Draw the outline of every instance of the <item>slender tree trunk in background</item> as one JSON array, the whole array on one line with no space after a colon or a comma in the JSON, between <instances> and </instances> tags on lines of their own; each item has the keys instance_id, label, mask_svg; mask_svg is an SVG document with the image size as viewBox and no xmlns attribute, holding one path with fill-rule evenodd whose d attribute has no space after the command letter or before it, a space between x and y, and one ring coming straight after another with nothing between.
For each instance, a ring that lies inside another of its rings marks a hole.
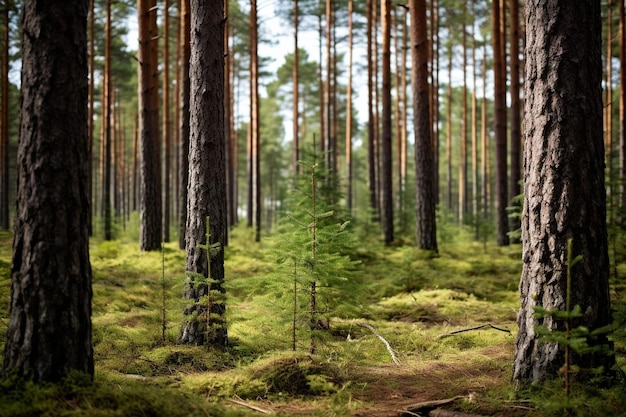
<instances>
[{"instance_id":1,"label":"slender tree trunk in background","mask_svg":"<svg viewBox=\"0 0 626 417\"><path fill-rule=\"evenodd\" d=\"M89 252L88 124L87 14L89 2L85 0L68 3L64 0L45 1L25 0L22 4L22 61L17 186L17 210L11 272L11 298L3 367L6 373L13 373L39 381L59 382L69 371L76 370L93 376L94 370L91 318L92 279Z\"/></svg>"},{"instance_id":2,"label":"slender tree trunk in background","mask_svg":"<svg viewBox=\"0 0 626 417\"><path fill-rule=\"evenodd\" d=\"M626 13L624 4L624 0L619 0L619 46L620 68L619 119L619 159L618 163L619 169L618 173L620 178L626 178ZM620 188L620 209L626 207L626 193L623 183Z\"/></svg>"},{"instance_id":3,"label":"slender tree trunk in background","mask_svg":"<svg viewBox=\"0 0 626 417\"><path fill-rule=\"evenodd\" d=\"M171 160L171 150L172 146L170 114L170 102L169 41L170 43L169 34L169 12L170 0L164 0L163 23L163 63L162 96L163 103L162 112L163 157L164 165L164 176L163 209L162 242L170 242L170 213L171 209L170 198Z\"/></svg>"},{"instance_id":4,"label":"slender tree trunk in background","mask_svg":"<svg viewBox=\"0 0 626 417\"><path fill-rule=\"evenodd\" d=\"M330 160L331 160L330 165L332 174L330 178L336 188L338 185L339 178L338 171L338 141L339 119L339 113L337 101L338 72L337 67L339 58L337 52L336 29L336 14L333 10L331 22L332 24L332 56L331 75L332 79L331 83L332 87L331 92L331 121ZM336 202L331 200L332 204Z\"/></svg>"},{"instance_id":5,"label":"slender tree trunk in background","mask_svg":"<svg viewBox=\"0 0 626 417\"><path fill-rule=\"evenodd\" d=\"M9 162L9 120L8 116L9 108L9 63L10 57L9 53L10 29L9 3L5 1L5 6L3 12L3 41L2 55L0 59L2 67L0 70L1 94L2 100L0 104L1 111L0 114L0 164L2 167L1 184L0 215L0 227L5 230L9 230L11 221L10 220L9 191L10 193Z\"/></svg>"},{"instance_id":6,"label":"slender tree trunk in background","mask_svg":"<svg viewBox=\"0 0 626 417\"><path fill-rule=\"evenodd\" d=\"M433 183L434 175L433 152L432 141L430 136L431 130L429 103L428 68L429 46L426 27L426 5L425 0L410 0L409 4L412 68L411 73L414 113L415 149L416 201L416 220L417 244L420 249L437 251L435 199Z\"/></svg>"},{"instance_id":7,"label":"slender tree trunk in background","mask_svg":"<svg viewBox=\"0 0 626 417\"><path fill-rule=\"evenodd\" d=\"M435 203L439 204L439 155L440 151L439 136L440 111L439 106L439 51L440 47L439 24L439 5L438 0L432 0L432 30L431 41L432 45L431 70L431 76L432 106L430 110L432 115L432 127L433 134L432 138L433 144L433 150L434 180L433 180Z\"/></svg>"},{"instance_id":8,"label":"slender tree trunk in background","mask_svg":"<svg viewBox=\"0 0 626 417\"><path fill-rule=\"evenodd\" d=\"M102 203L103 215L104 239L109 240L113 239L112 232L111 184L111 163L112 153L111 149L112 141L112 93L111 70L111 0L106 0L105 47L104 80L103 97L102 129L103 133L102 139L103 143L101 148L104 152L100 153L102 160L101 166L103 179L102 184Z\"/></svg>"},{"instance_id":9,"label":"slender tree trunk in background","mask_svg":"<svg viewBox=\"0 0 626 417\"><path fill-rule=\"evenodd\" d=\"M239 180L238 169L238 133L235 124L235 70L234 48L229 48L229 58L227 61L229 69L226 74L230 77L229 85L229 112L228 116L229 130L230 137L227 139L231 150L229 154L230 160L230 171L231 181L229 184L231 188L231 195L232 199L231 204L227 207L230 211L230 225L231 227L237 224L239 220L238 215ZM231 25L228 25L229 33L229 37L234 38L234 31Z\"/></svg>"},{"instance_id":10,"label":"slender tree trunk in background","mask_svg":"<svg viewBox=\"0 0 626 417\"><path fill-rule=\"evenodd\" d=\"M468 188L467 161L467 141L468 143L467 132L468 109L467 102L467 0L464 0L463 8L462 41L462 66L463 82L461 96L462 105L461 124L460 147L459 180L458 188L459 190L458 200L459 206L459 223L463 224L465 220L465 215L467 212L467 203L468 199L467 192Z\"/></svg>"},{"instance_id":11,"label":"slender tree trunk in background","mask_svg":"<svg viewBox=\"0 0 626 417\"><path fill-rule=\"evenodd\" d=\"M190 74L191 85L190 108L190 127L188 213L186 240L186 271L200 275L210 280L207 284L191 277L187 278L184 297L196 303L191 307L185 309L184 315L206 316L206 321L192 319L186 322L181 332L180 342L188 344L204 344L225 347L228 343L225 316L226 307L222 297L214 299L212 293L224 294L224 256L223 243L226 236L227 223L226 200L226 175L224 117L224 5L223 0L204 1L191 0L191 51ZM209 296L208 311L206 303L198 304L202 296ZM212 245L218 245L219 250L210 249ZM207 229L210 236L207 242Z\"/></svg>"},{"instance_id":12,"label":"slender tree trunk in background","mask_svg":"<svg viewBox=\"0 0 626 417\"><path fill-rule=\"evenodd\" d=\"M325 41L326 45L325 52L325 65L326 73L324 93L324 105L323 109L325 121L325 129L324 140L322 144L322 148L323 156L327 170L331 171L331 175L335 175L331 162L332 158L331 152L332 146L332 127L333 123L332 118L332 57L332 30L333 6L331 0L326 0L325 13Z\"/></svg>"},{"instance_id":13,"label":"slender tree trunk in background","mask_svg":"<svg viewBox=\"0 0 626 417\"><path fill-rule=\"evenodd\" d=\"M393 203L392 158L392 111L391 86L391 0L382 0L380 9L382 24L382 86L381 96L382 106L382 132L381 143L382 147L381 164L381 193L382 223L384 239L386 245L390 245L394 239Z\"/></svg>"},{"instance_id":14,"label":"slender tree trunk in background","mask_svg":"<svg viewBox=\"0 0 626 417\"><path fill-rule=\"evenodd\" d=\"M472 149L471 153L472 167L472 187L471 210L472 217L475 229L475 238L479 239L478 204L479 194L478 173L479 169L478 164L478 143L477 120L477 72L476 49L476 40L475 27L474 23L476 19L476 15L475 0L471 0L472 20L471 42L472 76L472 80L471 115L471 139Z\"/></svg>"},{"instance_id":15,"label":"slender tree trunk in background","mask_svg":"<svg viewBox=\"0 0 626 417\"><path fill-rule=\"evenodd\" d=\"M446 194L447 208L449 213L453 213L453 206L452 202L453 198L452 191L452 186L453 182L452 175L452 76L453 54L452 45L448 44L448 78L447 95L446 99L447 103L446 132Z\"/></svg>"},{"instance_id":16,"label":"slender tree trunk in background","mask_svg":"<svg viewBox=\"0 0 626 417\"><path fill-rule=\"evenodd\" d=\"M607 0L607 25L606 56L606 100L604 106L604 117L605 147L607 170L607 191L609 210L612 212L613 194L612 151L613 144L612 135L612 108L613 92L612 73L613 41L612 10L612 0Z\"/></svg>"},{"instance_id":17,"label":"slender tree trunk in background","mask_svg":"<svg viewBox=\"0 0 626 417\"><path fill-rule=\"evenodd\" d=\"M398 7L393 8L392 21L393 32L392 36L394 40L394 62L393 87L396 92L395 99L393 102L394 106L393 115L393 138L395 145L395 163L396 185L394 190L396 198L396 202L395 206L400 218L404 217L402 201L403 197L402 189L401 166L401 133L402 129L401 124L402 101L401 80L401 53L400 49L401 35L399 28Z\"/></svg>"},{"instance_id":18,"label":"slender tree trunk in background","mask_svg":"<svg viewBox=\"0 0 626 417\"><path fill-rule=\"evenodd\" d=\"M176 4L177 14L175 28L175 70L174 103L173 139L173 164L172 171L173 193L173 213L172 220L177 231L179 230L180 208L180 191L179 187L180 183L180 177L179 173L180 167L180 108L181 104L180 99L181 83L180 72L180 67L182 63L181 30L182 20L181 0L175 0Z\"/></svg>"},{"instance_id":19,"label":"slender tree trunk in background","mask_svg":"<svg viewBox=\"0 0 626 417\"><path fill-rule=\"evenodd\" d=\"M539 382L549 377L556 377L564 362L564 353L556 343L541 343L534 326L542 324L550 330L564 330L564 322L549 316L537 320L533 307L540 306L549 310L565 311L568 305L579 305L583 314L575 320L591 332L610 323L609 265L606 219L606 197L604 185L604 153L602 123L602 73L601 16L600 1L534 0L526 3L527 46L526 53L524 216L522 221L523 265L520 287L521 308L518 317L518 331L514 364L514 379L524 382ZM573 363L590 370L602 366L608 374L615 362L614 356L603 353L588 353L575 357ZM571 270L571 283L567 284L568 240L573 240L573 256L582 255L582 259ZM586 340L592 346L610 344L604 335ZM567 299L568 288L571 288L571 300Z\"/></svg>"},{"instance_id":20,"label":"slender tree trunk in background","mask_svg":"<svg viewBox=\"0 0 626 417\"><path fill-rule=\"evenodd\" d=\"M400 98L398 100L402 102L400 119L401 119L400 141L398 150L399 154L398 162L399 166L399 178L400 190L401 212L404 213L406 203L405 199L406 194L407 162L407 134L408 136L407 115L408 102L407 95L407 53L408 47L407 36L407 22L408 8L403 8L402 29L401 60ZM404 220L401 226L406 227Z\"/></svg>"},{"instance_id":21,"label":"slender tree trunk in background","mask_svg":"<svg viewBox=\"0 0 626 417\"><path fill-rule=\"evenodd\" d=\"M374 0L367 0L366 4L367 24L366 30L367 32L367 76L368 94L367 103L368 109L368 140L368 165L370 201L370 207L374 221L378 219L378 213L376 175L376 152L375 129L374 106L374 66L373 45L374 41L373 36L373 10L375 7Z\"/></svg>"},{"instance_id":22,"label":"slender tree trunk in background","mask_svg":"<svg viewBox=\"0 0 626 417\"><path fill-rule=\"evenodd\" d=\"M139 117L141 167L140 171L141 181L140 214L140 250L147 251L160 249L162 236L162 207L161 184L161 169L159 147L159 90L158 67L158 41L156 0L138 0L139 30L139 79L140 119Z\"/></svg>"},{"instance_id":23,"label":"slender tree trunk in background","mask_svg":"<svg viewBox=\"0 0 626 417\"><path fill-rule=\"evenodd\" d=\"M89 71L89 97L88 120L88 155L89 177L88 181L89 187L89 200L91 208L89 222L89 236L93 236L93 219L95 211L94 208L94 189L93 160L94 134L94 119L95 115L94 111L95 93L95 64L94 60L95 50L95 0L90 0L90 8L88 24L89 38L89 55L88 59ZM8 52L8 45L5 45L6 49Z\"/></svg>"},{"instance_id":24,"label":"slender tree trunk in background","mask_svg":"<svg viewBox=\"0 0 626 417\"><path fill-rule=\"evenodd\" d=\"M501 246L505 246L509 244L508 229L508 215L506 209L508 205L507 178L507 145L506 122L506 86L505 65L503 53L501 21L500 0L494 0L492 3L492 30L494 58L494 93L496 160L496 200L497 245Z\"/></svg>"},{"instance_id":25,"label":"slender tree trunk in background","mask_svg":"<svg viewBox=\"0 0 626 417\"><path fill-rule=\"evenodd\" d=\"M233 186L234 178L236 174L233 167L233 160L237 157L232 155L234 148L232 142L233 134L231 131L232 126L230 122L233 111L231 104L231 78L230 73L232 57L230 54L229 39L230 26L229 21L229 13L228 0L223 0L224 6L223 14L225 18L223 33L224 55L225 59L224 68L224 131L225 149L226 179L226 234L223 242L224 246L228 246L229 231L231 226L235 224L233 217L234 210L232 210L234 203Z\"/></svg>"},{"instance_id":26,"label":"slender tree trunk in background","mask_svg":"<svg viewBox=\"0 0 626 417\"><path fill-rule=\"evenodd\" d=\"M132 150L133 154L132 173L133 188L132 203L131 207L132 211L137 211L139 204L139 192L140 194L139 185L139 133L138 135L139 127L139 114L137 110L134 117L133 132L133 145Z\"/></svg>"},{"instance_id":27,"label":"slender tree trunk in background","mask_svg":"<svg viewBox=\"0 0 626 417\"><path fill-rule=\"evenodd\" d=\"M352 164L352 100L352 89L353 55L353 0L348 0L348 77L346 97L346 131L345 135L346 181L347 185L346 198L346 202L348 211L351 212L353 208L353 200L352 175L353 171Z\"/></svg>"},{"instance_id":28,"label":"slender tree trunk in background","mask_svg":"<svg viewBox=\"0 0 626 417\"><path fill-rule=\"evenodd\" d=\"M489 139L487 132L487 98L486 94L487 76L487 47L485 42L483 46L482 69L482 89L481 112L481 194L482 216L483 220L487 220L489 216L491 203L490 196L490 172L489 168L490 164L490 160L488 151Z\"/></svg>"},{"instance_id":29,"label":"slender tree trunk in background","mask_svg":"<svg viewBox=\"0 0 626 417\"><path fill-rule=\"evenodd\" d=\"M258 43L258 31L257 0L251 0L250 25L250 56L251 60L250 77L250 104L251 102L250 113L251 153L252 165L252 183L254 210L255 241L260 242L261 234L261 192L260 169L260 128L259 91L258 80L259 82Z\"/></svg>"},{"instance_id":30,"label":"slender tree trunk in background","mask_svg":"<svg viewBox=\"0 0 626 417\"><path fill-rule=\"evenodd\" d=\"M292 76L292 116L293 120L292 129L292 173L297 176L299 171L298 166L300 144L299 137L299 47L298 43L299 33L299 5L298 0L294 0L294 14L293 18L294 30L294 48ZM352 36L350 32L348 36Z\"/></svg>"},{"instance_id":31,"label":"slender tree trunk in background","mask_svg":"<svg viewBox=\"0 0 626 417\"><path fill-rule=\"evenodd\" d=\"M519 57L520 53L519 44L520 39L519 26L519 4L518 0L510 0L509 8L510 12L510 95L511 99L510 118L510 166L509 189L509 204L513 201L514 197L518 196L521 192L520 179L521 181L521 150L522 146L521 131L520 77L520 62ZM513 217L509 217L509 230L513 231L518 230L521 224L519 218Z\"/></svg>"},{"instance_id":32,"label":"slender tree trunk in background","mask_svg":"<svg viewBox=\"0 0 626 417\"><path fill-rule=\"evenodd\" d=\"M185 249L185 242L187 215L187 196L189 156L189 121L190 115L189 111L190 95L189 63L190 59L190 21L189 0L181 0L181 10L180 14L181 18L180 33L181 63L179 70L180 90L180 102L179 115L180 125L178 126L180 138L179 147L179 193L178 197L180 209L179 224L179 249Z\"/></svg>"},{"instance_id":33,"label":"slender tree trunk in background","mask_svg":"<svg viewBox=\"0 0 626 417\"><path fill-rule=\"evenodd\" d=\"M373 11L373 74L373 103L374 137L374 168L376 192L376 208L377 218L379 222L382 215L382 211L381 172L381 143L380 120L379 103L380 105L379 74L380 70L379 59L378 24L378 11L377 4L378 0L374 0Z\"/></svg>"},{"instance_id":34,"label":"slender tree trunk in background","mask_svg":"<svg viewBox=\"0 0 626 417\"><path fill-rule=\"evenodd\" d=\"M325 87L323 65L323 41L324 37L323 22L323 17L321 11L318 16L318 55L319 53L318 62L318 88L319 118L320 128L319 132L320 142L320 146L319 150L323 153L325 149L326 140L325 138L326 132L325 103Z\"/></svg>"}]
</instances>

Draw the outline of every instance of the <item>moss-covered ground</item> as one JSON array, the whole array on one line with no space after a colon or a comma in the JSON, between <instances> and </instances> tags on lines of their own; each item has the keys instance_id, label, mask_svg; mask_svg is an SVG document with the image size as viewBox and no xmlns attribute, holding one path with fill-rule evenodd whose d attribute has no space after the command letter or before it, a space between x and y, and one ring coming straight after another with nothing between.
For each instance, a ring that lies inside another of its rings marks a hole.
<instances>
[{"instance_id":1,"label":"moss-covered ground","mask_svg":"<svg viewBox=\"0 0 626 417\"><path fill-rule=\"evenodd\" d=\"M307 330L299 330L295 353L292 348L290 297L293 288L288 273L280 272L276 262L278 239L266 239L257 244L245 227L233 230L226 253L226 282L230 347L223 349L178 345L177 341L183 317L184 253L173 243L165 243L163 252L141 253L134 238L104 242L94 239L91 246L93 277L93 334L96 368L95 383L89 386L82 375L71 375L60 385L38 385L10 379L0 383L0 416L236 416L265 414L287 416L401 416L413 403L457 397L447 408L475 415L524 416L572 415L589 416L626 415L626 398L623 385L606 388L575 384L567 407L560 378L537 387L521 389L510 383L518 301L517 287L521 269L521 246L498 247L459 236L441 244L439 254L420 251L410 244L384 248L377 239L362 231L352 257L360 262L344 286L326 301L328 328L319 332L316 354L309 355ZM4 347L10 287L11 234L0 234L0 348ZM612 288L616 317L625 315L626 264L618 264ZM613 335L619 365L625 368L623 327ZM305 329L305 318L296 323Z\"/></svg>"}]
</instances>

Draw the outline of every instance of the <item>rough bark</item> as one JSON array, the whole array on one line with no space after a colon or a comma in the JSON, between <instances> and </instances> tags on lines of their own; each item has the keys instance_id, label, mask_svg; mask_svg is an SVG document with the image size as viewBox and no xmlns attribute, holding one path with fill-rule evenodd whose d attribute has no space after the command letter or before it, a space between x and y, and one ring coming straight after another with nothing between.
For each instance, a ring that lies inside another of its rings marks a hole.
<instances>
[{"instance_id":1,"label":"rough bark","mask_svg":"<svg viewBox=\"0 0 626 417\"><path fill-rule=\"evenodd\" d=\"M162 233L161 167L159 145L159 105L158 50L157 14L156 0L138 0L139 32L139 73L140 143L141 165L140 174L141 186L140 209L140 250L145 251L156 250L161 247Z\"/></svg>"},{"instance_id":2,"label":"rough bark","mask_svg":"<svg viewBox=\"0 0 626 417\"><path fill-rule=\"evenodd\" d=\"M201 0L191 0L191 48L190 77L192 94L190 98L190 127L188 213L186 241L186 270L210 278L208 285L193 277L188 277L185 290L185 298L196 301L194 305L184 311L185 316L197 312L199 319L207 314L207 303L198 304L201 297L215 293L224 293L224 255L223 248L210 254L210 272L208 267L207 248L200 245L223 244L226 234L227 215L226 210L226 180L224 118L224 32L223 1L206 2ZM210 309L208 321L190 320L186 322L181 332L180 342L191 344L209 344L221 347L227 345L227 333L224 316L226 306L223 299L210 300ZM206 242L206 223L208 217L210 224L210 241Z\"/></svg>"},{"instance_id":3,"label":"rough bark","mask_svg":"<svg viewBox=\"0 0 626 417\"><path fill-rule=\"evenodd\" d=\"M572 306L579 305L585 315L576 323L592 330L610 323L609 266L607 242L601 83L602 74L600 4L594 1L535 0L527 2L525 135L524 190L524 211L522 223L523 267L520 286L521 306L518 317L519 328L514 365L514 379L536 382L555 375L563 363L563 351L551 343L539 343L535 328L540 323L552 330L563 330L563 323L548 318L536 319L533 315L535 306L564 311L566 304L567 239L574 239L574 255L582 255L582 261L572 269ZM576 363L584 367L611 366L610 356L590 355Z\"/></svg>"},{"instance_id":4,"label":"rough bark","mask_svg":"<svg viewBox=\"0 0 626 417\"><path fill-rule=\"evenodd\" d=\"M412 71L411 69L414 114L415 148L416 202L416 217L417 245L421 249L437 251L435 199L433 183L434 169L433 158L434 160L432 141L430 136L431 128L430 123L428 73L428 61L429 49L426 27L426 5L424 0L410 0L409 5L411 24L410 34L411 42Z\"/></svg>"},{"instance_id":5,"label":"rough bark","mask_svg":"<svg viewBox=\"0 0 626 417\"><path fill-rule=\"evenodd\" d=\"M22 71L20 136L18 154L18 181L17 210L12 267L10 313L4 359L4 370L31 377L36 381L59 381L69 370L78 370L93 375L94 368L91 332L91 272L88 235L89 213L87 109L88 105L87 30L88 0L69 2L63 0L47 1L25 0L23 4Z\"/></svg>"}]
</instances>

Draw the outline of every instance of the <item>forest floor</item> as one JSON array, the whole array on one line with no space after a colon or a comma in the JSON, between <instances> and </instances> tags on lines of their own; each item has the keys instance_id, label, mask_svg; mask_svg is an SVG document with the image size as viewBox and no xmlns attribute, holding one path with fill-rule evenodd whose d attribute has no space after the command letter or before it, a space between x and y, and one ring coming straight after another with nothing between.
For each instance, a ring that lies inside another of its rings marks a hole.
<instances>
[{"instance_id":1,"label":"forest floor","mask_svg":"<svg viewBox=\"0 0 626 417\"><path fill-rule=\"evenodd\" d=\"M124 238L112 242L92 241L91 253L93 273L93 333L96 367L95 385L86 388L78 375L55 387L39 387L9 380L0 383L0 416L36 415L99 416L241 416L264 415L295 416L373 416L384 417L437 415L437 409L480 415L515 417L520 416L580 415L589 416L626 415L623 386L606 389L574 384L570 400L564 400L563 380L557 379L538 387L518 389L511 381L518 301L517 286L521 269L521 246L500 247L473 241L462 231L441 239L439 255L416 250L410 243L385 249L375 238L362 233L351 258L360 262L341 289L326 298L327 329L318 332L315 355L308 354L309 336L306 310L296 315L296 352L292 351L293 281L275 262L281 250L279 238L256 243L246 228L234 230L226 254L227 300L230 348L223 350L177 344L185 304L181 299L184 282L184 253L173 243L166 244L162 253L139 253L132 229ZM10 282L11 234L0 234L0 350L4 347ZM612 283L612 296L618 315L625 311L624 278ZM619 366L626 367L624 343L626 335L622 326L613 336ZM626 277L626 263L616 267L618 276Z\"/></svg>"}]
</instances>

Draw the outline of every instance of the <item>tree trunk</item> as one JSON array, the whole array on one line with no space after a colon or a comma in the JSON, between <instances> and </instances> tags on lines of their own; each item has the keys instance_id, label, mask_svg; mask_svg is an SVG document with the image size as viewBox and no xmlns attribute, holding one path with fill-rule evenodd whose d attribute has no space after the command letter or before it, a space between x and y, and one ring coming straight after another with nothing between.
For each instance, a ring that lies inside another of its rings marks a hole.
<instances>
[{"instance_id":1,"label":"tree trunk","mask_svg":"<svg viewBox=\"0 0 626 417\"><path fill-rule=\"evenodd\" d=\"M383 40L382 49L382 132L381 143L382 147L381 170L381 200L382 216L381 221L383 229L384 241L386 245L390 245L394 239L393 201L392 160L392 111L391 86L391 0L381 0L381 6L382 36Z\"/></svg>"},{"instance_id":2,"label":"tree trunk","mask_svg":"<svg viewBox=\"0 0 626 417\"><path fill-rule=\"evenodd\" d=\"M474 25L472 23L471 42L472 74L472 80L471 115L471 140L472 148L471 152L472 168L472 188L471 211L475 232L475 239L479 238L478 203L479 195L478 170L479 172L478 161L478 143L477 120L477 73L476 46L476 35ZM471 0L471 7L474 22L477 16L475 4L475 0Z\"/></svg>"},{"instance_id":3,"label":"tree trunk","mask_svg":"<svg viewBox=\"0 0 626 417\"><path fill-rule=\"evenodd\" d=\"M186 283L185 298L196 301L194 305L184 311L185 316L197 313L198 318L187 321L181 332L181 343L227 346L227 332L224 314L226 308L222 296L214 300L213 293L224 294L224 258L223 243L226 236L226 180L224 118L224 30L223 1L206 2L198 0L191 0L191 37L190 88L193 93L190 97L190 127L188 211L186 242L186 271L206 277L206 282L194 276L189 276ZM200 304L200 298L207 295L208 302ZM211 245L218 245L219 249L212 250ZM207 228L211 239L207 243ZM208 218L210 225L205 224ZM207 312L207 304L211 306Z\"/></svg>"},{"instance_id":4,"label":"tree trunk","mask_svg":"<svg viewBox=\"0 0 626 417\"><path fill-rule=\"evenodd\" d=\"M9 172L9 119L8 115L9 111L9 66L10 56L9 52L10 44L10 30L9 7L6 3L3 12L3 22L4 26L2 56L0 60L2 67L0 70L1 90L2 101L0 104L0 148L3 152L0 152L0 164L2 168L0 187L0 193L1 197L0 202L0 227L5 230L9 230L10 226L10 214L9 195L10 191Z\"/></svg>"},{"instance_id":5,"label":"tree trunk","mask_svg":"<svg viewBox=\"0 0 626 417\"><path fill-rule=\"evenodd\" d=\"M510 166L509 189L509 202L512 204L513 199L521 193L521 188L520 184L521 176L521 119L520 96L520 65L519 56L520 52L519 47L520 36L519 31L519 5L518 0L510 0L510 75L511 79L510 84L510 95L511 99L510 118ZM514 216L509 219L509 230L518 230L520 226L520 220Z\"/></svg>"},{"instance_id":6,"label":"tree trunk","mask_svg":"<svg viewBox=\"0 0 626 417\"><path fill-rule=\"evenodd\" d=\"M353 208L353 189L352 185L353 180L352 153L352 103L353 55L353 0L348 0L348 77L346 99L346 131L345 136L346 180L347 187L346 194L346 203L348 211L351 212Z\"/></svg>"},{"instance_id":7,"label":"tree trunk","mask_svg":"<svg viewBox=\"0 0 626 417\"><path fill-rule=\"evenodd\" d=\"M514 379L528 382L537 382L556 374L565 361L562 350L555 343L540 343L535 328L539 323L551 330L563 330L564 325L551 317L534 318L534 306L540 306L549 310L565 310L567 281L567 240L573 239L574 255L582 255L582 259L572 270L571 305L580 305L583 315L576 324L585 326L591 331L610 323L609 268L604 179L604 158L601 85L602 77L600 3L595 1L535 0L527 2L527 28L526 67L524 216L522 220L523 268L520 285L521 307L518 317L519 328L514 364ZM606 354L588 354L574 362L589 369L604 365L607 372L614 358ZM589 340L590 344L607 343L605 336L594 342Z\"/></svg>"},{"instance_id":8,"label":"tree trunk","mask_svg":"<svg viewBox=\"0 0 626 417\"><path fill-rule=\"evenodd\" d=\"M500 246L505 246L509 244L508 229L508 215L506 209L508 205L507 178L507 145L506 122L506 88L505 65L503 53L503 42L501 24L500 0L494 0L492 3L492 30L494 57L494 92L496 160L496 200L497 244Z\"/></svg>"},{"instance_id":9,"label":"tree trunk","mask_svg":"<svg viewBox=\"0 0 626 417\"><path fill-rule=\"evenodd\" d=\"M87 29L88 0L75 1L70 4L64 0L48 1L24 0L23 5L23 18L20 131L18 155L18 178L17 211L11 273L11 291L10 312L4 358L4 370L30 377L37 381L59 381L71 369L94 375L91 317L91 273L88 228L89 219L88 152L87 112L88 108Z\"/></svg>"},{"instance_id":10,"label":"tree trunk","mask_svg":"<svg viewBox=\"0 0 626 417\"><path fill-rule=\"evenodd\" d=\"M463 9L463 17L462 32L461 36L462 40L462 66L463 82L461 96L462 106L460 144L459 181L458 187L459 193L458 197L459 209L459 224L463 224L465 220L465 215L467 212L467 203L468 199L467 192L468 188L467 163L467 144L468 140L467 133L468 108L467 103L467 14L467 0L464 0Z\"/></svg>"},{"instance_id":11,"label":"tree trunk","mask_svg":"<svg viewBox=\"0 0 626 417\"><path fill-rule=\"evenodd\" d=\"M432 130L433 134L432 138L433 144L433 164L434 174L433 185L434 189L433 193L436 206L439 202L439 155L440 151L439 134L440 115L439 102L439 55L440 43L439 26L440 22L439 9L439 4L438 0L432 0L432 16L431 20L432 24L431 33L432 55L431 60L431 86L432 106L430 110L432 117ZM404 140L403 145L406 149L406 143Z\"/></svg>"},{"instance_id":12,"label":"tree trunk","mask_svg":"<svg viewBox=\"0 0 626 417\"><path fill-rule=\"evenodd\" d=\"M299 7L298 0L294 0L294 14L293 18L294 30L294 50L292 76L292 116L293 120L292 129L292 171L295 176L297 176L299 171L298 166L298 161L300 158L299 152L300 148L299 133L299 48L298 42L299 34ZM350 32L348 36L352 36Z\"/></svg>"},{"instance_id":13,"label":"tree trunk","mask_svg":"<svg viewBox=\"0 0 626 417\"><path fill-rule=\"evenodd\" d=\"M324 92L324 105L323 110L325 122L325 132L323 137L322 148L323 158L325 162L326 168L332 175L336 174L332 170L332 157L331 153L332 145L332 127L333 123L332 118L332 34L333 5L331 0L325 0L325 41L326 45L325 52L325 69L326 74Z\"/></svg>"},{"instance_id":14,"label":"tree trunk","mask_svg":"<svg viewBox=\"0 0 626 417\"><path fill-rule=\"evenodd\" d=\"M607 0L607 19L606 60L606 99L604 107L605 139L605 149L607 168L607 188L608 206L609 212L612 212L613 201L613 166L612 161L613 133L612 129L613 119L613 108L612 104L613 98L613 92L612 71L613 67L612 62L614 41L613 40L612 12L613 6L612 0Z\"/></svg>"},{"instance_id":15,"label":"tree trunk","mask_svg":"<svg viewBox=\"0 0 626 417\"><path fill-rule=\"evenodd\" d=\"M164 0L163 21L163 68L162 91L163 108L162 109L162 126L164 173L163 177L164 183L163 200L162 242L170 242L170 212L171 206L170 202L171 158L171 151L172 145L170 119L170 74L169 67L170 63L169 54L169 12L170 0Z\"/></svg>"},{"instance_id":16,"label":"tree trunk","mask_svg":"<svg viewBox=\"0 0 626 417\"><path fill-rule=\"evenodd\" d=\"M402 30L401 57L401 75L399 100L402 102L401 113L400 117L401 121L400 141L398 145L398 152L399 156L398 161L399 166L400 206L401 213L405 213L406 199L407 157L407 145L408 125L407 110L408 106L407 91L407 36L407 21L408 9L403 7ZM406 227L405 214L402 217L402 228Z\"/></svg>"},{"instance_id":17,"label":"tree trunk","mask_svg":"<svg viewBox=\"0 0 626 417\"><path fill-rule=\"evenodd\" d=\"M368 126L367 140L368 146L368 181L370 196L370 207L374 219L376 219L378 214L376 175L376 152L375 129L374 104L374 66L373 45L374 41L373 36L373 12L375 0L367 0L366 4L367 24L366 30L367 32L367 87Z\"/></svg>"},{"instance_id":18,"label":"tree trunk","mask_svg":"<svg viewBox=\"0 0 626 417\"><path fill-rule=\"evenodd\" d=\"M624 0L619 0L619 25L620 29L619 38L619 51L620 63L619 82L620 86L619 97L619 123L618 166L617 177L622 179L626 178L626 13L624 5ZM620 208L623 209L626 207L626 185L622 182L620 189L621 200L620 203Z\"/></svg>"},{"instance_id":19,"label":"tree trunk","mask_svg":"<svg viewBox=\"0 0 626 417\"><path fill-rule=\"evenodd\" d=\"M102 142L101 151L102 181L102 200L104 239L109 240L113 239L112 232L111 184L111 162L112 154L111 150L112 138L112 96L111 69L111 0L106 0L105 46L104 83L102 98L103 104L102 109Z\"/></svg>"},{"instance_id":20,"label":"tree trunk","mask_svg":"<svg viewBox=\"0 0 626 417\"><path fill-rule=\"evenodd\" d=\"M252 181L254 213L255 241L260 243L261 237L261 191L260 168L260 120L259 83L258 40L258 27L257 4L256 0L251 0L250 27L250 57L251 61L250 74L250 101L251 105L250 110L250 124L249 126L251 137Z\"/></svg>"},{"instance_id":21,"label":"tree trunk","mask_svg":"<svg viewBox=\"0 0 626 417\"><path fill-rule=\"evenodd\" d=\"M141 175L140 220L140 250L147 251L160 249L162 238L162 208L161 185L161 169L159 147L159 120L158 116L159 106L158 53L157 13L156 0L138 0L139 30L139 43L140 135Z\"/></svg>"},{"instance_id":22,"label":"tree trunk","mask_svg":"<svg viewBox=\"0 0 626 417\"><path fill-rule=\"evenodd\" d=\"M185 242L187 215L187 196L189 156L189 121L190 115L189 111L190 95L189 63L190 59L190 19L189 4L190 0L181 0L181 15L180 35L181 61L179 78L180 82L180 98L179 119L180 125L178 126L180 138L179 147L179 193L178 197L180 209L179 224L179 249L185 249Z\"/></svg>"},{"instance_id":23,"label":"tree trunk","mask_svg":"<svg viewBox=\"0 0 626 417\"><path fill-rule=\"evenodd\" d=\"M415 154L416 196L416 217L417 245L421 249L437 251L435 200L433 182L434 170L432 141L430 135L431 130L429 106L428 63L429 48L426 27L426 7L425 0L410 0L409 7L411 22L411 28L410 32L411 40L413 106L414 110Z\"/></svg>"},{"instance_id":24,"label":"tree trunk","mask_svg":"<svg viewBox=\"0 0 626 417\"><path fill-rule=\"evenodd\" d=\"M446 124L446 199L448 212L452 214L453 208L452 199L453 201L452 188L453 183L452 174L452 80L453 52L451 42L448 46L448 81L446 99L447 103ZM450 31L450 26L447 27Z\"/></svg>"},{"instance_id":25,"label":"tree trunk","mask_svg":"<svg viewBox=\"0 0 626 417\"><path fill-rule=\"evenodd\" d=\"M491 201L490 196L490 185L491 181L490 170L490 161L488 149L489 147L489 138L487 132L487 97L486 93L487 79L487 47L485 42L483 47L482 68L482 89L481 112L481 192L482 218L484 222L489 218Z\"/></svg>"}]
</instances>

